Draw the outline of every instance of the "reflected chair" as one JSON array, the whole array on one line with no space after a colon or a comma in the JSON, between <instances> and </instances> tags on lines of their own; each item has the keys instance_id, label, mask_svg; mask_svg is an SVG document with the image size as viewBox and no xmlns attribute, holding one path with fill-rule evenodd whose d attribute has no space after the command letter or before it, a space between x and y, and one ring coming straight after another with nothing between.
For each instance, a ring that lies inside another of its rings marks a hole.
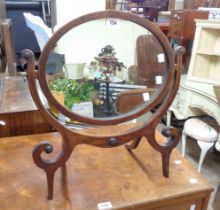
<instances>
[{"instance_id":1,"label":"reflected chair","mask_svg":"<svg viewBox=\"0 0 220 210\"><path fill-rule=\"evenodd\" d=\"M137 65L133 74L137 77L135 83L136 84L142 83L148 87L144 89L139 89L124 91L120 93L117 97L115 104L116 112L121 113L125 113L130 111L143 103L148 99L146 97L149 93L149 101L150 98L156 90L156 76L163 76L166 68L166 64L165 60L162 62L158 62L158 54L163 54L164 51L156 38L150 34L145 35L141 35L137 38L136 43L136 47Z\"/></svg>"},{"instance_id":2,"label":"reflected chair","mask_svg":"<svg viewBox=\"0 0 220 210\"><path fill-rule=\"evenodd\" d=\"M121 113L125 113L130 111L142 104L147 100L147 97L149 97L148 101L149 100L150 100L151 95L157 90L153 88L147 88L145 89L140 89L130 90L124 91L119 94L118 95L115 104L116 112Z\"/></svg>"}]
</instances>

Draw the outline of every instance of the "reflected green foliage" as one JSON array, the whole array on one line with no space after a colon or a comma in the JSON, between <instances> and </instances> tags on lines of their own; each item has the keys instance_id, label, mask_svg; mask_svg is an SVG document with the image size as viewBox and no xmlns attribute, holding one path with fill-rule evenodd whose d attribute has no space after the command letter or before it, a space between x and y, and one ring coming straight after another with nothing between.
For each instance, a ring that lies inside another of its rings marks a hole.
<instances>
[{"instance_id":1,"label":"reflected green foliage","mask_svg":"<svg viewBox=\"0 0 220 210\"><path fill-rule=\"evenodd\" d=\"M49 86L51 91L56 91L65 93L64 94L64 100L65 106L69 109L71 109L74 103L78 103L82 102L91 101L94 95L95 89L94 85L92 82L88 81L79 82L75 80L69 79L57 79L53 81L49 84Z\"/></svg>"}]
</instances>

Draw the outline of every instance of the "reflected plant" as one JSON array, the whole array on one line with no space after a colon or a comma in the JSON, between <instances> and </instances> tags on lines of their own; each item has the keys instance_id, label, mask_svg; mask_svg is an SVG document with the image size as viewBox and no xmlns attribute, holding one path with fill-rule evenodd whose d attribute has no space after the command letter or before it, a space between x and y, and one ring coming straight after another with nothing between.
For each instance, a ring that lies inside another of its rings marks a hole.
<instances>
[{"instance_id":1,"label":"reflected plant","mask_svg":"<svg viewBox=\"0 0 220 210\"><path fill-rule=\"evenodd\" d=\"M55 91L64 93L64 102L65 106L69 109L71 109L74 103L78 103L83 102L90 101L92 100L95 93L95 88L93 83L89 81L85 81L79 82L75 80L71 79L56 79L49 84L49 87L51 91Z\"/></svg>"}]
</instances>

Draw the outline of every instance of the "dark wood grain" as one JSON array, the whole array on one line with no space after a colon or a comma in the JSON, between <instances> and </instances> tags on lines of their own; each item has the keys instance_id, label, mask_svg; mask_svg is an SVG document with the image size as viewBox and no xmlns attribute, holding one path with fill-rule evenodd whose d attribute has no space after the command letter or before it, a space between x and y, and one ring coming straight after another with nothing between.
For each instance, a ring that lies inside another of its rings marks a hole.
<instances>
[{"instance_id":1,"label":"dark wood grain","mask_svg":"<svg viewBox=\"0 0 220 210\"><path fill-rule=\"evenodd\" d=\"M25 77L19 77L14 76L16 77L7 77L4 79L4 83L2 92L2 102L0 105L0 113L12 113L17 112L32 111L37 110L37 108L30 94L27 78Z\"/></svg>"},{"instance_id":2,"label":"dark wood grain","mask_svg":"<svg viewBox=\"0 0 220 210\"><path fill-rule=\"evenodd\" d=\"M159 76L157 75L163 76L167 73L165 72L166 68L166 62L158 62L158 54L165 54L162 46L154 35L143 35L139 36L136 42L137 64L137 71L138 77L143 79L149 88L154 88L156 85L155 80L155 76Z\"/></svg>"},{"instance_id":3,"label":"dark wood grain","mask_svg":"<svg viewBox=\"0 0 220 210\"><path fill-rule=\"evenodd\" d=\"M161 159L160 154L150 147L146 140L142 139L140 145L136 150L129 152L122 146L115 148L103 149L86 145L78 145L64 167L59 169L55 175L54 192L55 190L53 201L49 201L43 196L47 193L46 180L44 172L36 167L32 159L32 147L41 141L49 140L54 146L53 158L61 149L61 142L62 138L59 133L51 133L44 134L5 138L0 138L0 195L1 209L8 210L22 210L26 209L37 210L46 210L51 209L62 210L66 209L83 210L97 210L97 203L109 201L113 204L113 209L128 210L136 209L137 210L178 210L189 210L190 204L197 204L197 210L206 210L210 192L212 191L212 186L192 166L188 161L183 158L177 150L174 150L171 156L170 166L171 174L168 180L161 175L160 168ZM164 141L160 134L157 132L157 139ZM179 164L174 162L179 160ZM190 182L194 180L195 184ZM48 158L52 158L50 154Z\"/></svg>"}]
</instances>

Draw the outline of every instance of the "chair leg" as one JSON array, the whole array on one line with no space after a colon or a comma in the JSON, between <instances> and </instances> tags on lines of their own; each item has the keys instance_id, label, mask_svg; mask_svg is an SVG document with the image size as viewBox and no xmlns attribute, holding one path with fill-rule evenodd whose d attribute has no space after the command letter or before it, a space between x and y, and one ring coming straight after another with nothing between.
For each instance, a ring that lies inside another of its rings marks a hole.
<instances>
[{"instance_id":1,"label":"chair leg","mask_svg":"<svg viewBox=\"0 0 220 210\"><path fill-rule=\"evenodd\" d=\"M170 110L167 111L166 125L169 126L171 125L171 114L172 114Z\"/></svg>"},{"instance_id":2,"label":"chair leg","mask_svg":"<svg viewBox=\"0 0 220 210\"><path fill-rule=\"evenodd\" d=\"M184 131L183 129L182 134L182 154L183 158L185 155L186 141L187 136L185 132Z\"/></svg>"},{"instance_id":3,"label":"chair leg","mask_svg":"<svg viewBox=\"0 0 220 210\"><path fill-rule=\"evenodd\" d=\"M213 143L211 142L212 143L209 142L197 141L199 146L201 150L199 162L197 171L200 172L202 167L203 162L208 151L214 144L214 141Z\"/></svg>"}]
</instances>

